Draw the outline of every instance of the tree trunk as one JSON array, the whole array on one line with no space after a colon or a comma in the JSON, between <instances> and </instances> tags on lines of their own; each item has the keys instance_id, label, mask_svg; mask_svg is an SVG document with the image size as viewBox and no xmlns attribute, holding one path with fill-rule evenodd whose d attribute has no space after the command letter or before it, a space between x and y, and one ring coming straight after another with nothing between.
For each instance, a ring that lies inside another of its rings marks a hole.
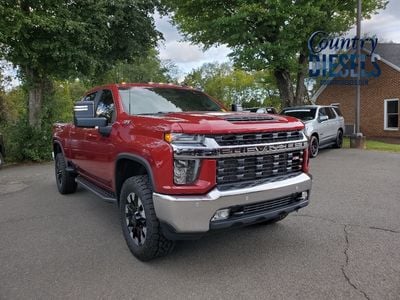
<instances>
[{"instance_id":1,"label":"tree trunk","mask_svg":"<svg viewBox=\"0 0 400 300\"><path fill-rule=\"evenodd\" d=\"M292 81L290 77L290 72L286 70L278 69L274 71L274 76L275 76L279 91L281 100L282 100L283 104L284 107L293 106L294 102L294 94Z\"/></svg>"},{"instance_id":2,"label":"tree trunk","mask_svg":"<svg viewBox=\"0 0 400 300\"><path fill-rule=\"evenodd\" d=\"M297 72L296 93L294 101L294 105L303 105L304 103L304 98L306 90L305 84L304 82L306 74L307 68L307 58L304 54L300 53L298 61L299 67L299 71Z\"/></svg>"},{"instance_id":3,"label":"tree trunk","mask_svg":"<svg viewBox=\"0 0 400 300\"><path fill-rule=\"evenodd\" d=\"M40 126L43 97L44 90L45 80L39 76L37 74L33 69L26 69L26 74L28 82L28 115L29 125L32 127L39 128Z\"/></svg>"}]
</instances>

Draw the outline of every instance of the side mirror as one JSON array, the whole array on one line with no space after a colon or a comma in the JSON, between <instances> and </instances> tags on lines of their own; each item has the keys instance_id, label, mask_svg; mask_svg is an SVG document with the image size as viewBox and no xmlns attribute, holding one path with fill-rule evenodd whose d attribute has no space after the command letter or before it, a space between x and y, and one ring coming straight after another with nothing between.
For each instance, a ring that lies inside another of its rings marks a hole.
<instances>
[{"instance_id":1,"label":"side mirror","mask_svg":"<svg viewBox=\"0 0 400 300\"><path fill-rule=\"evenodd\" d=\"M106 127L108 123L107 119L103 117L98 117L94 118L78 118L74 119L74 122L75 126L80 127L89 128L102 127Z\"/></svg>"},{"instance_id":2,"label":"side mirror","mask_svg":"<svg viewBox=\"0 0 400 300\"><path fill-rule=\"evenodd\" d=\"M108 123L106 118L96 118L94 112L94 101L77 101L74 107L74 122L75 126L80 127L94 128L95 127L102 127L107 126Z\"/></svg>"},{"instance_id":3,"label":"side mirror","mask_svg":"<svg viewBox=\"0 0 400 300\"><path fill-rule=\"evenodd\" d=\"M234 111L243 111L243 108L241 104L232 104L231 108L233 112Z\"/></svg>"},{"instance_id":4,"label":"side mirror","mask_svg":"<svg viewBox=\"0 0 400 300\"><path fill-rule=\"evenodd\" d=\"M318 119L318 121L322 123L323 122L328 120L330 118L328 116L322 115L324 116L320 116Z\"/></svg>"}]
</instances>

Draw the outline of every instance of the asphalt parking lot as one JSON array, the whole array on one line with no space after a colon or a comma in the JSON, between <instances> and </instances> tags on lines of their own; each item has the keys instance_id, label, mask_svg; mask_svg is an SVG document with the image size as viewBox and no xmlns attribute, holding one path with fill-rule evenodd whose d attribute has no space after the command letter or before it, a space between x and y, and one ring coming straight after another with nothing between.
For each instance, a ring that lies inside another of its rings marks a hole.
<instances>
[{"instance_id":1,"label":"asphalt parking lot","mask_svg":"<svg viewBox=\"0 0 400 300\"><path fill-rule=\"evenodd\" d=\"M82 189L73 195L61 196L56 189L52 164L28 165L6 168L0 171L0 299L53 299L57 298L78 299L267 299L400 299L400 154L345 149L333 150L327 149L311 162L314 184L310 206L290 216L280 223L272 226L257 225L217 235L208 236L200 240L180 242L170 256L145 263L135 260L126 246L120 229L117 208Z\"/></svg>"}]
</instances>

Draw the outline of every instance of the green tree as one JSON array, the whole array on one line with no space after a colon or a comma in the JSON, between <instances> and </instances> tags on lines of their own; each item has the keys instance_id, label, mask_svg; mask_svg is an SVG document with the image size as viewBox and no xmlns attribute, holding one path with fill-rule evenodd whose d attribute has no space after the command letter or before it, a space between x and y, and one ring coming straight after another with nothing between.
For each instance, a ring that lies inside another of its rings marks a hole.
<instances>
[{"instance_id":1,"label":"green tree","mask_svg":"<svg viewBox=\"0 0 400 300\"><path fill-rule=\"evenodd\" d=\"M210 95L223 102L228 106L234 103L239 103L247 107L265 105L272 105L271 100L277 97L277 91L274 79L268 71L247 71L236 69L229 63L217 64L219 63L206 63L199 68L194 70L185 77L185 84L200 88Z\"/></svg>"},{"instance_id":2,"label":"green tree","mask_svg":"<svg viewBox=\"0 0 400 300\"><path fill-rule=\"evenodd\" d=\"M156 5L158 5L158 0L117 0L111 1L101 0L63 1L59 0L17 1L0 0L0 57L9 61L19 68L20 76L28 91L29 124L34 127L39 127L45 93L53 91L52 80L63 80L71 77L92 76L99 74L107 70L120 60L130 60L141 55L156 45L157 41L160 37L160 33L155 30L152 14Z\"/></svg>"},{"instance_id":3,"label":"green tree","mask_svg":"<svg viewBox=\"0 0 400 300\"><path fill-rule=\"evenodd\" d=\"M116 82L114 83L127 82L169 82L175 80L170 73L176 66L170 62L163 62L159 59L157 49L152 49L140 56L135 58L130 62L117 62L113 68L99 76L96 83L102 84Z\"/></svg>"},{"instance_id":4,"label":"green tree","mask_svg":"<svg viewBox=\"0 0 400 300\"><path fill-rule=\"evenodd\" d=\"M356 15L356 0L345 1L337 0L251 0L244 1L206 0L199 1L190 0L164 0L165 5L170 9L174 21L189 40L206 48L216 45L225 44L233 50L231 54L236 64L250 70L263 70L267 68L272 70L285 106L302 103L305 92L304 80L307 73L308 58L307 41L310 35L317 30L322 30L328 33L342 33L346 31L355 23ZM368 18L379 9L384 8L388 0L362 0L363 8L363 17Z\"/></svg>"}]
</instances>

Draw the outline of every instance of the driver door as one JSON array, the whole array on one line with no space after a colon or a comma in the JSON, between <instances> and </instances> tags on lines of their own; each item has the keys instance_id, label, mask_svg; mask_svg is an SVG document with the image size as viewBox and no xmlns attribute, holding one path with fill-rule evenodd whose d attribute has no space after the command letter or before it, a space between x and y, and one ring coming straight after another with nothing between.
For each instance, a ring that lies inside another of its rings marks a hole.
<instances>
[{"instance_id":1,"label":"driver door","mask_svg":"<svg viewBox=\"0 0 400 300\"><path fill-rule=\"evenodd\" d=\"M85 172L88 177L97 184L105 188L111 188L114 170L115 145L114 144L113 131L112 129L110 135L106 136L100 133L98 128L86 128L84 146L87 151L87 160L85 166ZM116 111L112 91L108 89L100 90L100 95L95 112L95 117L105 117L108 121L108 126L112 126L116 119Z\"/></svg>"}]
</instances>

